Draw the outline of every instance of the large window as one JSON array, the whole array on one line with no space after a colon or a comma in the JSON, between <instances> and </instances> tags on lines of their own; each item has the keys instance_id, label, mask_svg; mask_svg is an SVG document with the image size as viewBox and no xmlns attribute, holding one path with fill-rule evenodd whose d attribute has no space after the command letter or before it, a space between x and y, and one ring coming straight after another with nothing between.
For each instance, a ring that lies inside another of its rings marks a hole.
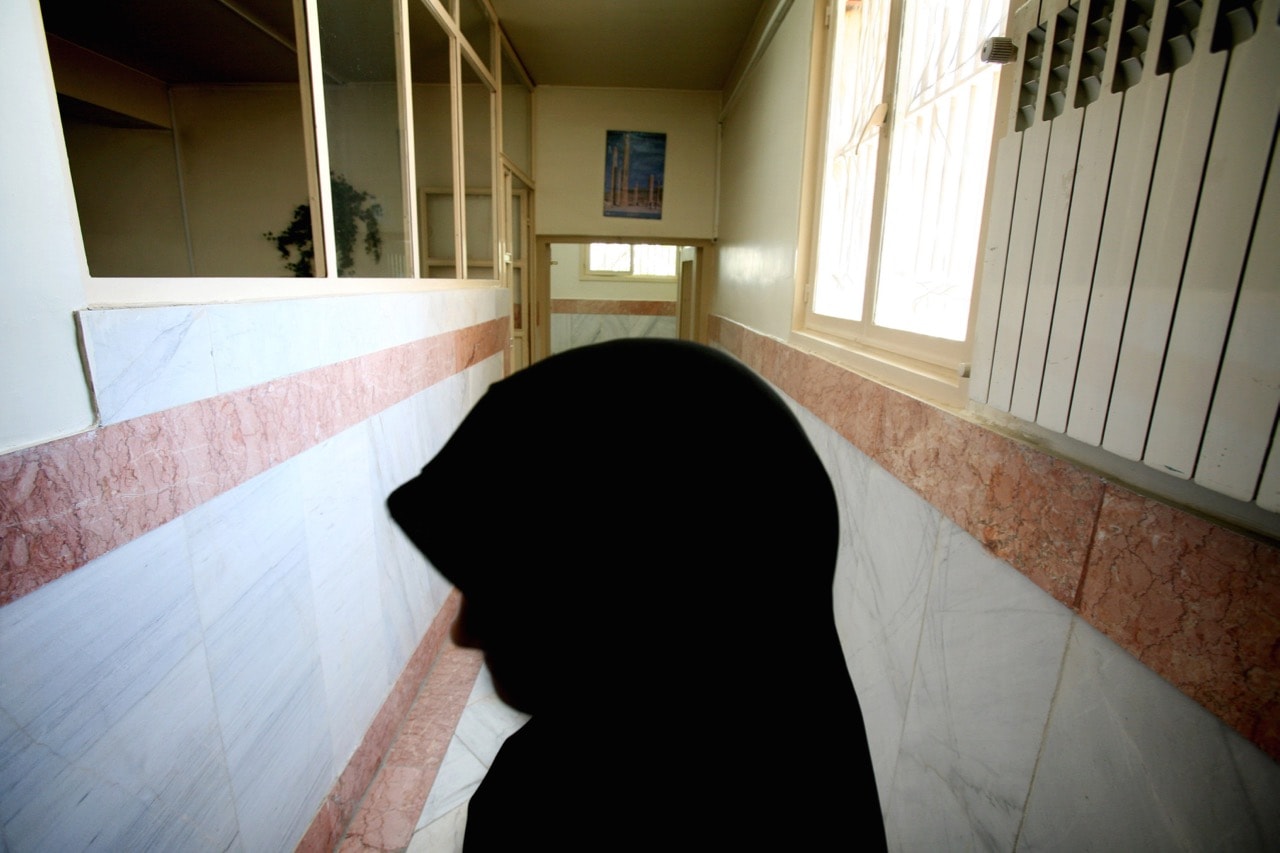
<instances>
[{"instance_id":1,"label":"large window","mask_svg":"<svg viewBox=\"0 0 1280 853\"><path fill-rule=\"evenodd\" d=\"M995 112L999 67L981 62L981 45L986 38L1003 33L1007 1L995 0L833 0L827 20L825 131L816 241L805 319L808 328L845 340L952 369L965 360L979 236Z\"/></svg>"}]
</instances>

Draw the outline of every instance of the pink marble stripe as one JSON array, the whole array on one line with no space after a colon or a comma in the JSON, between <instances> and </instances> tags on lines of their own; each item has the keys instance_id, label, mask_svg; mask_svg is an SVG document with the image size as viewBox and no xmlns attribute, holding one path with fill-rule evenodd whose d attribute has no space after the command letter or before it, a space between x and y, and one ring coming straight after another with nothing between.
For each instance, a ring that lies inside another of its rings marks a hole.
<instances>
[{"instance_id":1,"label":"pink marble stripe","mask_svg":"<svg viewBox=\"0 0 1280 853\"><path fill-rule=\"evenodd\" d=\"M709 322L710 340L724 347L813 413L1000 557L1263 749L1280 760L1280 549L1116 486L1087 471L725 319L713 316Z\"/></svg>"},{"instance_id":2,"label":"pink marble stripe","mask_svg":"<svg viewBox=\"0 0 1280 853\"><path fill-rule=\"evenodd\" d=\"M1109 484L1104 498L1089 564L1082 585L1079 611L1086 619L1158 673L1271 754L1280 759L1280 549L1258 542L1148 498Z\"/></svg>"},{"instance_id":3,"label":"pink marble stripe","mask_svg":"<svg viewBox=\"0 0 1280 853\"><path fill-rule=\"evenodd\" d=\"M1073 605L1103 490L1099 478L836 365L718 319L712 328L729 329L719 342L952 519L1002 559L1012 563L1063 604Z\"/></svg>"},{"instance_id":4,"label":"pink marble stripe","mask_svg":"<svg viewBox=\"0 0 1280 853\"><path fill-rule=\"evenodd\" d=\"M491 356L508 351L509 323L506 317L86 432L0 457L0 605L8 603L163 524L264 471L432 385Z\"/></svg>"},{"instance_id":5,"label":"pink marble stripe","mask_svg":"<svg viewBox=\"0 0 1280 853\"><path fill-rule=\"evenodd\" d=\"M551 303L551 313L568 314L606 314L644 316L677 316L677 307L675 301L637 300L554 299Z\"/></svg>"}]
</instances>

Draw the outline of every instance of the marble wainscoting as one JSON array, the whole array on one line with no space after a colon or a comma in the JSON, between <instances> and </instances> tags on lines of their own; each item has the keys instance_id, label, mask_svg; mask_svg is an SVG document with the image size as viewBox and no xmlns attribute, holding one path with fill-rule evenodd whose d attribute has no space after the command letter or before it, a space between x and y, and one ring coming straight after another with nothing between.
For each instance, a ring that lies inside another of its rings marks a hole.
<instances>
[{"instance_id":1,"label":"marble wainscoting","mask_svg":"<svg viewBox=\"0 0 1280 853\"><path fill-rule=\"evenodd\" d=\"M841 552L835 587L837 622L863 709L892 849L1280 850L1280 776L1274 649L1280 634L1277 549L1103 481L1099 477L722 318L712 318L712 339L753 367L788 397L831 473L842 509Z\"/></svg>"},{"instance_id":2,"label":"marble wainscoting","mask_svg":"<svg viewBox=\"0 0 1280 853\"><path fill-rule=\"evenodd\" d=\"M552 304L551 327L551 345L553 354L577 347L616 339L641 337L674 339L678 337L677 314L676 303L667 301L553 299Z\"/></svg>"},{"instance_id":3,"label":"marble wainscoting","mask_svg":"<svg viewBox=\"0 0 1280 853\"><path fill-rule=\"evenodd\" d=\"M502 374L502 355L497 355L349 428L0 609L0 709L0 815L7 845L17 849L175 849L280 850L297 845L347 767L452 591L396 531L382 508L386 495L432 457L481 391ZM343 795L354 800L369 782L367 777ZM332 823L345 824L353 802Z\"/></svg>"},{"instance_id":4,"label":"marble wainscoting","mask_svg":"<svg viewBox=\"0 0 1280 853\"><path fill-rule=\"evenodd\" d=\"M105 308L80 311L77 317L88 358L100 421L104 425L250 387L326 365L335 364L450 333L504 317L508 300L505 290L476 289L461 295L456 291L416 292L220 304Z\"/></svg>"},{"instance_id":5,"label":"marble wainscoting","mask_svg":"<svg viewBox=\"0 0 1280 853\"><path fill-rule=\"evenodd\" d=\"M1280 765L1223 721L1192 700L987 548L804 407L792 405L832 476L841 510L841 547L834 590L837 624L863 712L891 850L1199 850L1268 851L1280 848Z\"/></svg>"},{"instance_id":6,"label":"marble wainscoting","mask_svg":"<svg viewBox=\"0 0 1280 853\"><path fill-rule=\"evenodd\" d=\"M148 395L149 405L176 404L78 435L0 456L0 600L0 604L17 598L207 501L294 455L445 378L501 352L498 377L504 369L509 334L506 317L279 377L237 390L178 403L200 390L184 385L188 373L170 376L180 388L161 387ZM160 362L154 371L164 377L171 371L170 362Z\"/></svg>"},{"instance_id":7,"label":"marble wainscoting","mask_svg":"<svg viewBox=\"0 0 1280 853\"><path fill-rule=\"evenodd\" d=\"M436 655L456 607L456 595L386 517L384 498L432 457L483 392L507 371L509 331L504 292L465 288L446 295L424 294L84 312L81 322L97 397L116 419L84 434L0 456L0 745L0 839L6 849L211 849L226 850L333 849ZM379 325L386 322L393 344L380 346Z\"/></svg>"},{"instance_id":8,"label":"marble wainscoting","mask_svg":"<svg viewBox=\"0 0 1280 853\"><path fill-rule=\"evenodd\" d=\"M1280 546L1240 533L1136 493L1087 470L998 433L953 412L932 406L821 358L718 317L711 318L712 339L736 355L979 543L993 556L1008 564L1270 755L1280 761L1280 639Z\"/></svg>"}]
</instances>

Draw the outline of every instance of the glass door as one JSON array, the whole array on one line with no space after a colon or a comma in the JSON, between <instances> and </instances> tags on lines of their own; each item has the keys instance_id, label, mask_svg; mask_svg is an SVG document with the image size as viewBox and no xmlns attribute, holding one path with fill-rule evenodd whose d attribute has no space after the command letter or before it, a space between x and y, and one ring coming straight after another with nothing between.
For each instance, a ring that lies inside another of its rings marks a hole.
<instances>
[{"instance_id":1,"label":"glass door","mask_svg":"<svg viewBox=\"0 0 1280 853\"><path fill-rule=\"evenodd\" d=\"M530 191L526 183L508 168L503 166L503 214L502 232L505 236L500 274L502 283L510 290L512 302L511 316L512 328L513 371L523 368L530 362L530 340L527 327L530 321L530 267L528 255L531 242Z\"/></svg>"}]
</instances>

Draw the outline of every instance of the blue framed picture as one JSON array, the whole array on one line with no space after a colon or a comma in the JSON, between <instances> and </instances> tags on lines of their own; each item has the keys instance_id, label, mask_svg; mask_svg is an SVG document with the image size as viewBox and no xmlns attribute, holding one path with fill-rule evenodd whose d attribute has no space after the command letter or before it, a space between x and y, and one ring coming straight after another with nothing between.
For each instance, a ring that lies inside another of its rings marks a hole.
<instances>
[{"instance_id":1,"label":"blue framed picture","mask_svg":"<svg viewBox=\"0 0 1280 853\"><path fill-rule=\"evenodd\" d=\"M606 145L603 216L645 219L661 219L664 193L666 133L608 130L606 134Z\"/></svg>"}]
</instances>

